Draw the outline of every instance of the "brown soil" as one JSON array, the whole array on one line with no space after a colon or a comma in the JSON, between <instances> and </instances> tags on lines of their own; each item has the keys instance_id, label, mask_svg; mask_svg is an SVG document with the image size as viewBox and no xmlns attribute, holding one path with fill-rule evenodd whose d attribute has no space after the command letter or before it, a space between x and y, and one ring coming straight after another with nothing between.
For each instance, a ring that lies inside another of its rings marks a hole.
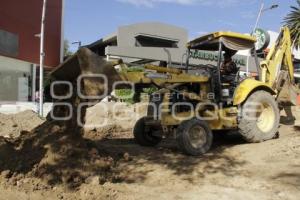
<instances>
[{"instance_id":1,"label":"brown soil","mask_svg":"<svg viewBox=\"0 0 300 200\"><path fill-rule=\"evenodd\" d=\"M0 136L8 138L14 138L19 137L22 131L29 131L33 129L45 121L39 117L38 116L35 112L31 111L27 111L21 112L17 114L13 115L9 115L1 114L0 112Z\"/></svg>"},{"instance_id":2,"label":"brown soil","mask_svg":"<svg viewBox=\"0 0 300 200\"><path fill-rule=\"evenodd\" d=\"M171 140L165 141L155 148L147 148L136 145L129 130L119 131L120 125L110 126L103 132L99 129L86 131L82 137L72 133L63 125L56 122L45 122L30 132L23 132L21 136L15 139L0 139L0 199L138 199L200 199L249 199L299 199L300 193L300 131L291 126L281 125L279 139L256 144L247 144L237 135L233 133L225 134L221 133L215 134L214 145L211 151L203 157L191 157L183 155L177 150L175 142Z\"/></svg>"}]
</instances>

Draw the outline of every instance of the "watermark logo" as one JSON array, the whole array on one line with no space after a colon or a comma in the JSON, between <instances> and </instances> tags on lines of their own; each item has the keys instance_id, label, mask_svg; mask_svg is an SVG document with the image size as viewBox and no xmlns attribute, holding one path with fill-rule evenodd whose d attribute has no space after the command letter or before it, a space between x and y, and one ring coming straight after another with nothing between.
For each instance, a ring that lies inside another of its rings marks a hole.
<instances>
[{"instance_id":1,"label":"watermark logo","mask_svg":"<svg viewBox=\"0 0 300 200\"><path fill-rule=\"evenodd\" d=\"M75 111L76 113L78 125L83 127L92 128L102 127L108 125L108 118L111 118L116 121L125 121L136 120L141 117L139 112L135 109L143 109L147 108L154 120L162 120L165 115L171 116L174 120L183 121L195 118L206 121L227 120L232 120L233 116L246 118L249 120L259 120L259 116L265 109L264 105L257 103L249 103L245 106L239 108L232 106L233 110L237 110L229 113L225 111L226 107L224 109L222 103L218 104L214 103L215 97L215 93L201 93L198 95L194 93L175 91L176 92L165 93L160 91L152 93L149 98L151 102L147 102L136 104L140 108L127 106L121 103L107 104L95 104L110 94L108 88L109 78L103 74L79 75L75 86L78 87L74 90L74 87L72 83L67 81L55 81L51 84L50 91L52 98L59 101L54 103L54 105L50 115L53 120L64 121L72 119ZM97 110L101 111L101 113L111 113L110 116L105 117L97 123L86 123L82 121L81 114L84 108L97 106ZM126 89L131 91L123 98L133 98L136 89L134 84L132 82L124 81L113 82L111 87L112 91L125 87ZM74 96L85 100L85 102L78 102L75 109L70 100ZM97 92L82 91L83 85L87 85L88 87L95 88ZM65 115L61 116L54 110L60 110L64 111ZM204 102L197 101L198 98L208 100ZM76 96L74 92L77 92Z\"/></svg>"}]
</instances>

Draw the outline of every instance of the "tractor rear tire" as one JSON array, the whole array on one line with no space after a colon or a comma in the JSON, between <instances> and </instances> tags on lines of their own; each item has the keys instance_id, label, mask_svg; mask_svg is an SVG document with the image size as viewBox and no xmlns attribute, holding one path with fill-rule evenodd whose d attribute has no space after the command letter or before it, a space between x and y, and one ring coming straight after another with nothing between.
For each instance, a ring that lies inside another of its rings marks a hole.
<instances>
[{"instance_id":1,"label":"tractor rear tire","mask_svg":"<svg viewBox=\"0 0 300 200\"><path fill-rule=\"evenodd\" d=\"M162 139L161 137L153 136L151 127L147 127L145 123L147 117L143 117L137 121L134 127L133 132L134 138L136 142L137 143L142 146L155 146L159 143L160 143Z\"/></svg>"},{"instance_id":2,"label":"tractor rear tire","mask_svg":"<svg viewBox=\"0 0 300 200\"><path fill-rule=\"evenodd\" d=\"M278 105L275 99L269 92L263 91L257 91L252 94L249 97L243 105L242 104L240 115L238 129L239 127L239 132L244 138L248 142L261 142L275 138L277 136L280 120L280 114L279 110Z\"/></svg>"},{"instance_id":3,"label":"tractor rear tire","mask_svg":"<svg viewBox=\"0 0 300 200\"><path fill-rule=\"evenodd\" d=\"M179 149L188 155L197 156L205 154L210 148L212 144L213 139L213 135L211 130L207 123L204 121L199 120L195 118L193 118L193 119L185 121L182 122L178 127L176 131L176 138Z\"/></svg>"}]
</instances>

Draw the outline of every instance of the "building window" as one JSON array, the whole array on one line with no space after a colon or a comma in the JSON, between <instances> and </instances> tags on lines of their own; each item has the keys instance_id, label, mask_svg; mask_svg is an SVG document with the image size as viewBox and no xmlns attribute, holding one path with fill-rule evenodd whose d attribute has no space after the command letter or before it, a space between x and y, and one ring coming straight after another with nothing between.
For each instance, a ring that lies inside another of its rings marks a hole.
<instances>
[{"instance_id":1,"label":"building window","mask_svg":"<svg viewBox=\"0 0 300 200\"><path fill-rule=\"evenodd\" d=\"M155 36L143 35L138 35L134 38L136 38L136 46L139 47L157 47L174 48L178 48L178 40L168 39L170 38L163 38Z\"/></svg>"},{"instance_id":2,"label":"building window","mask_svg":"<svg viewBox=\"0 0 300 200\"><path fill-rule=\"evenodd\" d=\"M11 33L4 30L0 29L0 54L9 56L16 57L18 56L19 42L19 38L17 34Z\"/></svg>"}]
</instances>

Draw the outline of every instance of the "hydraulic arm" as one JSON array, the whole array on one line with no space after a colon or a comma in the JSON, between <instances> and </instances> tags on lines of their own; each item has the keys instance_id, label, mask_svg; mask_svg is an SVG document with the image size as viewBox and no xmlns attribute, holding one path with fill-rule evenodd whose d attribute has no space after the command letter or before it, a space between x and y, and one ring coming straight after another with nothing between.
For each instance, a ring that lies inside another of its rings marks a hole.
<instances>
[{"instance_id":1,"label":"hydraulic arm","mask_svg":"<svg viewBox=\"0 0 300 200\"><path fill-rule=\"evenodd\" d=\"M274 89L275 89L276 82L281 71L287 71L289 76L289 80L292 84L294 81L294 68L292 60L291 45L292 47L291 41L290 32L288 27L283 27L280 33L276 42L272 47L269 52L267 58L263 61L262 61L260 65L262 72L262 81L267 84Z\"/></svg>"}]
</instances>

